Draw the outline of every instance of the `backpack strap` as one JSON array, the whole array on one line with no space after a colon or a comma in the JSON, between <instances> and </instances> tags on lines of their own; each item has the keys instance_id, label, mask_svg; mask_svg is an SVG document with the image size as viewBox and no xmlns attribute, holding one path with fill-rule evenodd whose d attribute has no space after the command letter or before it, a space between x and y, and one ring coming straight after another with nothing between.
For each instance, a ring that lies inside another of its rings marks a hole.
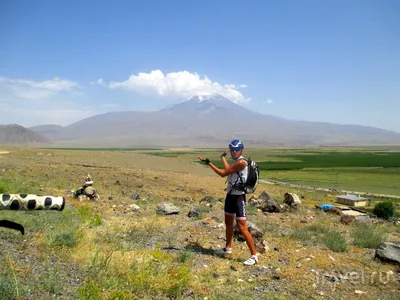
<instances>
[{"instance_id":1,"label":"backpack strap","mask_svg":"<svg viewBox=\"0 0 400 300\"><path fill-rule=\"evenodd\" d=\"M233 185L234 188L236 186L237 188L238 180L240 180L240 184L243 186L245 183L240 175L239 172L236 172L237 176L238 174L238 179L236 181ZM249 170L249 165L248 160L243 157L241 157L236 160L244 160L246 161L248 170Z\"/></svg>"}]
</instances>

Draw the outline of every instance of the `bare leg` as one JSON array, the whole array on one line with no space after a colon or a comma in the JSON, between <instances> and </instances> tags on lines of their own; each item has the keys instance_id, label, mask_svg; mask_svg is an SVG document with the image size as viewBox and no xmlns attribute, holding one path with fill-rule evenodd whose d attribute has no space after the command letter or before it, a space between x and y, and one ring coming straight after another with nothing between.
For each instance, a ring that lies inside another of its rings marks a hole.
<instances>
[{"instance_id":1,"label":"bare leg","mask_svg":"<svg viewBox=\"0 0 400 300\"><path fill-rule=\"evenodd\" d=\"M232 248L233 232L233 228L234 216L225 214L226 235L226 248Z\"/></svg>"},{"instance_id":2,"label":"bare leg","mask_svg":"<svg viewBox=\"0 0 400 300\"><path fill-rule=\"evenodd\" d=\"M246 220L236 220L237 225L244 238L251 253L251 255L256 255L256 250L253 239L250 233L247 228Z\"/></svg>"}]
</instances>

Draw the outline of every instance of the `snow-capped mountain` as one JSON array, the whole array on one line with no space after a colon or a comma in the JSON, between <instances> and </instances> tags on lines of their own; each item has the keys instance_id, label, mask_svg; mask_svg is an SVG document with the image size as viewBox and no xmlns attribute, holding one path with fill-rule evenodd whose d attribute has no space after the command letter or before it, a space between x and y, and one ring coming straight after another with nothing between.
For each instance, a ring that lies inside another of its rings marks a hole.
<instances>
[{"instance_id":1,"label":"snow-capped mountain","mask_svg":"<svg viewBox=\"0 0 400 300\"><path fill-rule=\"evenodd\" d=\"M389 131L371 127L348 125L339 125L327 123L298 121L288 120L270 115L266 115L251 111L235 103L220 95L214 94L212 95L199 95L168 108L152 112L141 112L137 111L115 112L94 116L69 125L60 130L51 132L53 140L66 143L92 144L106 146L115 145L119 147L126 146L186 146L199 147L226 146L227 142L234 138L239 138L245 141L248 146L297 145L365 145L388 144L400 144L400 134ZM46 136L46 131L41 131L39 127L32 128Z\"/></svg>"}]
</instances>

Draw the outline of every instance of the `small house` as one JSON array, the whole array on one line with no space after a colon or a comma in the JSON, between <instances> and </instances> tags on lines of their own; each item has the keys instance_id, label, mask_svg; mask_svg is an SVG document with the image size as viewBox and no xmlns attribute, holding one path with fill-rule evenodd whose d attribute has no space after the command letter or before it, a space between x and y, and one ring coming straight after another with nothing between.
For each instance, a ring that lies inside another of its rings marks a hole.
<instances>
[{"instance_id":1,"label":"small house","mask_svg":"<svg viewBox=\"0 0 400 300\"><path fill-rule=\"evenodd\" d=\"M357 207L367 206L368 204L368 198L358 197L360 196L349 194L345 194L347 195L343 195L337 196L337 203L338 203L350 206Z\"/></svg>"}]
</instances>

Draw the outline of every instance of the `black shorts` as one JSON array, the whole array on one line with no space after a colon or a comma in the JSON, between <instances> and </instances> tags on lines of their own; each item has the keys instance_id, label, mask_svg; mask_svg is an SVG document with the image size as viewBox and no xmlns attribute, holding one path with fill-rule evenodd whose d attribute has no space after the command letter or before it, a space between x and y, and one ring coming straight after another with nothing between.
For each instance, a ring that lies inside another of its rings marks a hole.
<instances>
[{"instance_id":1,"label":"black shorts","mask_svg":"<svg viewBox=\"0 0 400 300\"><path fill-rule=\"evenodd\" d=\"M246 220L246 199L245 194L241 195L237 195L227 194L225 200L224 210L225 214L230 215L236 215L236 220Z\"/></svg>"}]
</instances>

